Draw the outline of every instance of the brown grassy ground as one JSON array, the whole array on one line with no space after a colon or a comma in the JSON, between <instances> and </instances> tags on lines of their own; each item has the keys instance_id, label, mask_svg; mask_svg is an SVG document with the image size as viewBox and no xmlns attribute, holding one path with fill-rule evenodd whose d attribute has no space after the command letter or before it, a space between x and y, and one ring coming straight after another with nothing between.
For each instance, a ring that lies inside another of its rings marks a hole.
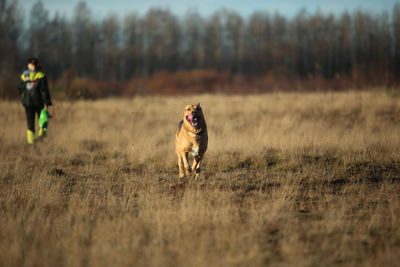
<instances>
[{"instance_id":1,"label":"brown grassy ground","mask_svg":"<svg viewBox=\"0 0 400 267\"><path fill-rule=\"evenodd\" d=\"M25 144L25 117L21 104L12 102L0 102L0 266L251 266L274 265L319 266L324 265L399 266L400 259L400 99L383 93L371 92L275 94L257 96L227 96L209 95L190 97L155 97L87 102L59 102L53 107L48 139L31 147ZM175 129L184 105L200 100L209 128L209 150L205 155L203 181L179 180L173 146Z\"/></svg>"}]
</instances>

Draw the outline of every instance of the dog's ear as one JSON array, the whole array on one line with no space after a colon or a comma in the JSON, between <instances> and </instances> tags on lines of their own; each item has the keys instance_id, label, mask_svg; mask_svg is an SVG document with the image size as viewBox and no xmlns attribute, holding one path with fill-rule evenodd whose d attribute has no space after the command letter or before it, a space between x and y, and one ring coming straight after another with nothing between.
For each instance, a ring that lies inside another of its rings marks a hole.
<instances>
[{"instance_id":1,"label":"dog's ear","mask_svg":"<svg viewBox=\"0 0 400 267\"><path fill-rule=\"evenodd\" d=\"M197 106L200 107L200 102L198 102Z\"/></svg>"}]
</instances>

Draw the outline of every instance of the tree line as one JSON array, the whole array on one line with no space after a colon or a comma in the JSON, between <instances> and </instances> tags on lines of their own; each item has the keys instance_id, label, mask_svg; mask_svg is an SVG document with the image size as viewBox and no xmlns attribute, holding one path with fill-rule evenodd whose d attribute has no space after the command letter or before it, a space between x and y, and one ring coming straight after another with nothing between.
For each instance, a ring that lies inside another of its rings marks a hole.
<instances>
[{"instance_id":1,"label":"tree line","mask_svg":"<svg viewBox=\"0 0 400 267\"><path fill-rule=\"evenodd\" d=\"M160 72L176 73L180 71L211 70L220 73L250 77L272 77L278 80L290 79L305 80L315 77L328 81L345 79L360 80L382 86L392 86L397 84L400 71L400 4L394 5L391 14L383 13L379 15L361 11L347 12L337 15L316 12L310 15L305 9L299 11L295 17L289 19L277 13L255 12L247 17L243 17L233 10L221 9L208 17L204 17L194 10L189 10L185 16L178 17L167 9L157 8L150 9L146 14L141 16L134 12L123 17L113 14L97 19L84 1L77 4L71 17L67 18L56 12L52 17L41 0L36 1L26 16L18 1L0 0L0 93L2 97L10 95L12 83L25 66L25 60L32 56L38 57L42 62L47 75L52 82L63 78L68 80L68 75L75 77L84 77L104 81L129 81L135 77L139 79L151 77Z\"/></svg>"}]
</instances>

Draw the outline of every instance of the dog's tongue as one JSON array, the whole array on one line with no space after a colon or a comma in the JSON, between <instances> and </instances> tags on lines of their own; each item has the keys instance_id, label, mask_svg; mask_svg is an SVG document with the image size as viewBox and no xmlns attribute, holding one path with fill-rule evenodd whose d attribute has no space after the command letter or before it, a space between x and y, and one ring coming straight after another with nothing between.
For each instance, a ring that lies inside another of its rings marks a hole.
<instances>
[{"instance_id":1,"label":"dog's tongue","mask_svg":"<svg viewBox=\"0 0 400 267\"><path fill-rule=\"evenodd\" d=\"M193 114L191 114L187 116L188 119L191 123L193 119Z\"/></svg>"}]
</instances>

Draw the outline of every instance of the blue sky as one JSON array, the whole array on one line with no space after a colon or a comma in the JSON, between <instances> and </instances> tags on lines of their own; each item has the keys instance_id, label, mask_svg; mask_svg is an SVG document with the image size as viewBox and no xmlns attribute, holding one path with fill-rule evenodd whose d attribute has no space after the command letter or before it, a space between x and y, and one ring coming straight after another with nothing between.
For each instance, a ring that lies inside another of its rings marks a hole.
<instances>
[{"instance_id":1,"label":"blue sky","mask_svg":"<svg viewBox=\"0 0 400 267\"><path fill-rule=\"evenodd\" d=\"M391 14L391 10L395 3L400 3L400 0L171 0L167 1L163 0L85 0L93 15L94 16L102 17L110 13L119 14L123 17L127 14L134 12L144 16L150 7L160 7L167 8L174 14L179 15L183 15L189 10L196 9L202 16L208 16L219 9L224 8L235 10L243 16L248 16L256 11L266 11L272 13L278 12L283 15L289 17L295 16L298 11L304 8L310 13L314 13L318 10L324 13L329 13L340 14L345 11L351 12L358 9L375 14L380 14L385 11ZM75 6L81 0L42 0L52 16L56 10L68 17L72 14ZM37 0L19 0L19 2L28 14L30 8Z\"/></svg>"}]
</instances>

